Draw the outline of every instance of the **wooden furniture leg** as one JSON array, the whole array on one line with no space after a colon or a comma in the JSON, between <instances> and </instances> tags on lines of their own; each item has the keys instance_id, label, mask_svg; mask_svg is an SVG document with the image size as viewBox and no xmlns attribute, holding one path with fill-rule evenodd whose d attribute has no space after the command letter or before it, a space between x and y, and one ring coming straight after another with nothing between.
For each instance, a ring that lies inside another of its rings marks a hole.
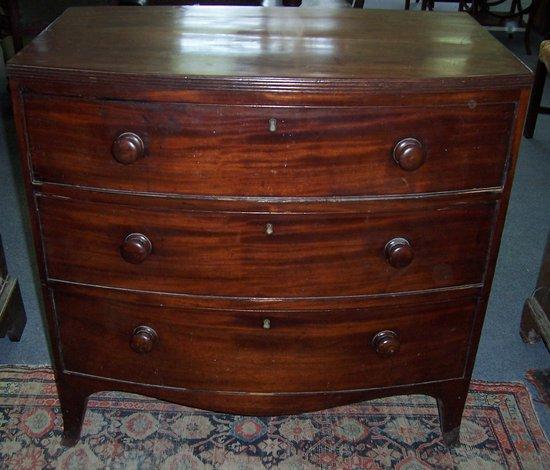
<instances>
[{"instance_id":1,"label":"wooden furniture leg","mask_svg":"<svg viewBox=\"0 0 550 470\"><path fill-rule=\"evenodd\" d=\"M19 342L26 324L26 316L17 279L10 277L4 282L0 296L0 337L8 336L11 342Z\"/></svg>"},{"instance_id":2,"label":"wooden furniture leg","mask_svg":"<svg viewBox=\"0 0 550 470\"><path fill-rule=\"evenodd\" d=\"M458 388L455 383L449 386L444 384L441 388L436 398L438 407L441 429L444 443L449 447L451 447L459 445L459 436L460 426L468 392L469 386L469 381L465 380L462 386Z\"/></svg>"},{"instance_id":3,"label":"wooden furniture leg","mask_svg":"<svg viewBox=\"0 0 550 470\"><path fill-rule=\"evenodd\" d=\"M531 55L532 51L531 46L531 33L536 10L537 11L540 0L533 0L530 7L527 21L524 34L524 42L525 48L527 55Z\"/></svg>"},{"instance_id":4,"label":"wooden furniture leg","mask_svg":"<svg viewBox=\"0 0 550 470\"><path fill-rule=\"evenodd\" d=\"M26 316L19 286L16 279L8 274L2 245L0 237L0 337L8 336L10 340L16 342L20 340L23 331L26 324Z\"/></svg>"},{"instance_id":5,"label":"wooden furniture leg","mask_svg":"<svg viewBox=\"0 0 550 470\"><path fill-rule=\"evenodd\" d=\"M531 31L535 28L539 34L547 37L550 30L550 0L532 0L531 5L524 10L528 13L528 17L525 29L524 38L524 43L527 55L531 55Z\"/></svg>"},{"instance_id":6,"label":"wooden furniture leg","mask_svg":"<svg viewBox=\"0 0 550 470\"><path fill-rule=\"evenodd\" d=\"M10 32L12 36L13 45L15 53L22 49L23 45L23 35L21 30L19 8L18 0L7 0L5 3L6 8L9 19L10 28Z\"/></svg>"},{"instance_id":7,"label":"wooden furniture leg","mask_svg":"<svg viewBox=\"0 0 550 470\"><path fill-rule=\"evenodd\" d=\"M62 440L62 445L70 447L75 445L79 441L81 430L85 415L88 398L91 393L86 390L82 385L74 386L66 377L62 377L59 381L58 390L61 411L63 418L64 430Z\"/></svg>"},{"instance_id":8,"label":"wooden furniture leg","mask_svg":"<svg viewBox=\"0 0 550 470\"><path fill-rule=\"evenodd\" d=\"M434 8L434 2L431 0L422 0L421 7L421 8L423 11L428 10L432 11Z\"/></svg>"},{"instance_id":9,"label":"wooden furniture leg","mask_svg":"<svg viewBox=\"0 0 550 470\"><path fill-rule=\"evenodd\" d=\"M533 86L524 130L524 138L532 138L534 133L535 128L538 115L541 110L541 106L540 105L543 93L547 71L545 64L540 59L537 64Z\"/></svg>"},{"instance_id":10,"label":"wooden furniture leg","mask_svg":"<svg viewBox=\"0 0 550 470\"><path fill-rule=\"evenodd\" d=\"M543 330L547 330L547 336L550 331L548 328L549 322L547 317L546 320L544 314L541 315L541 310L540 303L531 297L526 300L524 304L520 326L520 336L525 343L534 344L542 339Z\"/></svg>"},{"instance_id":11,"label":"wooden furniture leg","mask_svg":"<svg viewBox=\"0 0 550 470\"><path fill-rule=\"evenodd\" d=\"M547 239L544 256L539 275L536 288L531 296L527 298L524 305L520 328L520 334L524 342L532 344L537 342L542 338L545 342L548 348L550 344L550 232Z\"/></svg>"}]
</instances>

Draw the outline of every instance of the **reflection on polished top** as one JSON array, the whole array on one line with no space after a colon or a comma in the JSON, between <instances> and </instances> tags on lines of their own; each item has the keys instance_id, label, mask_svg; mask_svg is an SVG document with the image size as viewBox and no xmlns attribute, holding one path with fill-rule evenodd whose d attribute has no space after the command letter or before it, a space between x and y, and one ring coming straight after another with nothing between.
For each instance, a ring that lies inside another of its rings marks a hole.
<instances>
[{"instance_id":1,"label":"reflection on polished top","mask_svg":"<svg viewBox=\"0 0 550 470\"><path fill-rule=\"evenodd\" d=\"M53 70L58 69L103 74L108 73L170 77L177 80L226 77L234 83L252 78L295 79L322 84L323 79L339 79L362 83L370 87L387 86L387 80L402 83L418 80L439 80L439 85L457 86L462 80L492 76L493 86L495 80L505 86L508 79L526 83L531 80L530 72L473 20L467 14L378 10L234 7L97 7L71 8L9 63L12 74L39 73L36 68Z\"/></svg>"}]
</instances>

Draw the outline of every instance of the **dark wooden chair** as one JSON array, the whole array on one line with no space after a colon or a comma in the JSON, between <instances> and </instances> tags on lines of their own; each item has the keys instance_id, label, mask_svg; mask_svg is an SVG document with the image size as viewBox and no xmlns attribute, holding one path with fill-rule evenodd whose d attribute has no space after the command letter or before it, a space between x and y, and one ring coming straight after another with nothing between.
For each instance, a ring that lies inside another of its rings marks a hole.
<instances>
[{"instance_id":1,"label":"dark wooden chair","mask_svg":"<svg viewBox=\"0 0 550 470\"><path fill-rule=\"evenodd\" d=\"M541 106L541 102L546 78L548 71L550 68L550 40L546 40L541 43L539 54L539 59L537 64L533 86L524 131L524 136L527 138L532 138L534 133L538 115L541 114L550 114L550 107Z\"/></svg>"}]
</instances>

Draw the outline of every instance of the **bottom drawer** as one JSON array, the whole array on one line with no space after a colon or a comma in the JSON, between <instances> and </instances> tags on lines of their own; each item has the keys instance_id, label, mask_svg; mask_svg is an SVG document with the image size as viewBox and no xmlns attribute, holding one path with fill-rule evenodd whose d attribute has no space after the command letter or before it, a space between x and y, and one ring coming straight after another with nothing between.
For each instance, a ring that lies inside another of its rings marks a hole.
<instances>
[{"instance_id":1,"label":"bottom drawer","mask_svg":"<svg viewBox=\"0 0 550 470\"><path fill-rule=\"evenodd\" d=\"M135 294L99 289L70 287L55 290L54 296L60 332L62 354L65 370L128 381L198 390L258 392L289 392L350 390L390 386L461 377L463 373L475 306L475 299L439 303L367 309L312 311L269 311L197 310L177 306L178 298L157 295Z\"/></svg>"}]
</instances>

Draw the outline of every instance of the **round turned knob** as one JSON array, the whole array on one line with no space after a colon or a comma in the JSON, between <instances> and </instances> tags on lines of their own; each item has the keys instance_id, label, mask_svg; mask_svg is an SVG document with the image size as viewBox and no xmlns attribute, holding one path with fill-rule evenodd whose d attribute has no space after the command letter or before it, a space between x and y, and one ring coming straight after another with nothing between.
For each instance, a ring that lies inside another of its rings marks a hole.
<instances>
[{"instance_id":1,"label":"round turned knob","mask_svg":"<svg viewBox=\"0 0 550 470\"><path fill-rule=\"evenodd\" d=\"M127 235L120 248L121 255L125 261L134 264L138 264L144 261L148 257L152 250L152 245L149 239L145 235L138 233L134 233Z\"/></svg>"},{"instance_id":2,"label":"round turned knob","mask_svg":"<svg viewBox=\"0 0 550 470\"><path fill-rule=\"evenodd\" d=\"M375 335L372 341L372 345L375 350L379 355L387 357L393 355L400 350L400 342L398 337L396 333L389 330L385 330L380 332Z\"/></svg>"},{"instance_id":3,"label":"round turned knob","mask_svg":"<svg viewBox=\"0 0 550 470\"><path fill-rule=\"evenodd\" d=\"M144 144L141 138L134 133L126 132L118 136L114 141L112 147L112 154L116 161L123 164L131 164L144 156Z\"/></svg>"},{"instance_id":4,"label":"round turned knob","mask_svg":"<svg viewBox=\"0 0 550 470\"><path fill-rule=\"evenodd\" d=\"M151 328L147 326L139 326L134 329L134 331L130 340L130 347L136 352L142 354L151 352L153 348L158 340L158 336L156 332Z\"/></svg>"},{"instance_id":5,"label":"round turned knob","mask_svg":"<svg viewBox=\"0 0 550 470\"><path fill-rule=\"evenodd\" d=\"M391 240L386 244L384 252L387 262L392 266L396 268L402 268L408 266L412 261L414 257L414 253L408 240L399 237Z\"/></svg>"},{"instance_id":6,"label":"round turned knob","mask_svg":"<svg viewBox=\"0 0 550 470\"><path fill-rule=\"evenodd\" d=\"M401 140L394 146L393 157L395 161L403 170L412 171L421 167L425 161L426 157L426 152L421 142L414 138L406 138Z\"/></svg>"}]
</instances>

